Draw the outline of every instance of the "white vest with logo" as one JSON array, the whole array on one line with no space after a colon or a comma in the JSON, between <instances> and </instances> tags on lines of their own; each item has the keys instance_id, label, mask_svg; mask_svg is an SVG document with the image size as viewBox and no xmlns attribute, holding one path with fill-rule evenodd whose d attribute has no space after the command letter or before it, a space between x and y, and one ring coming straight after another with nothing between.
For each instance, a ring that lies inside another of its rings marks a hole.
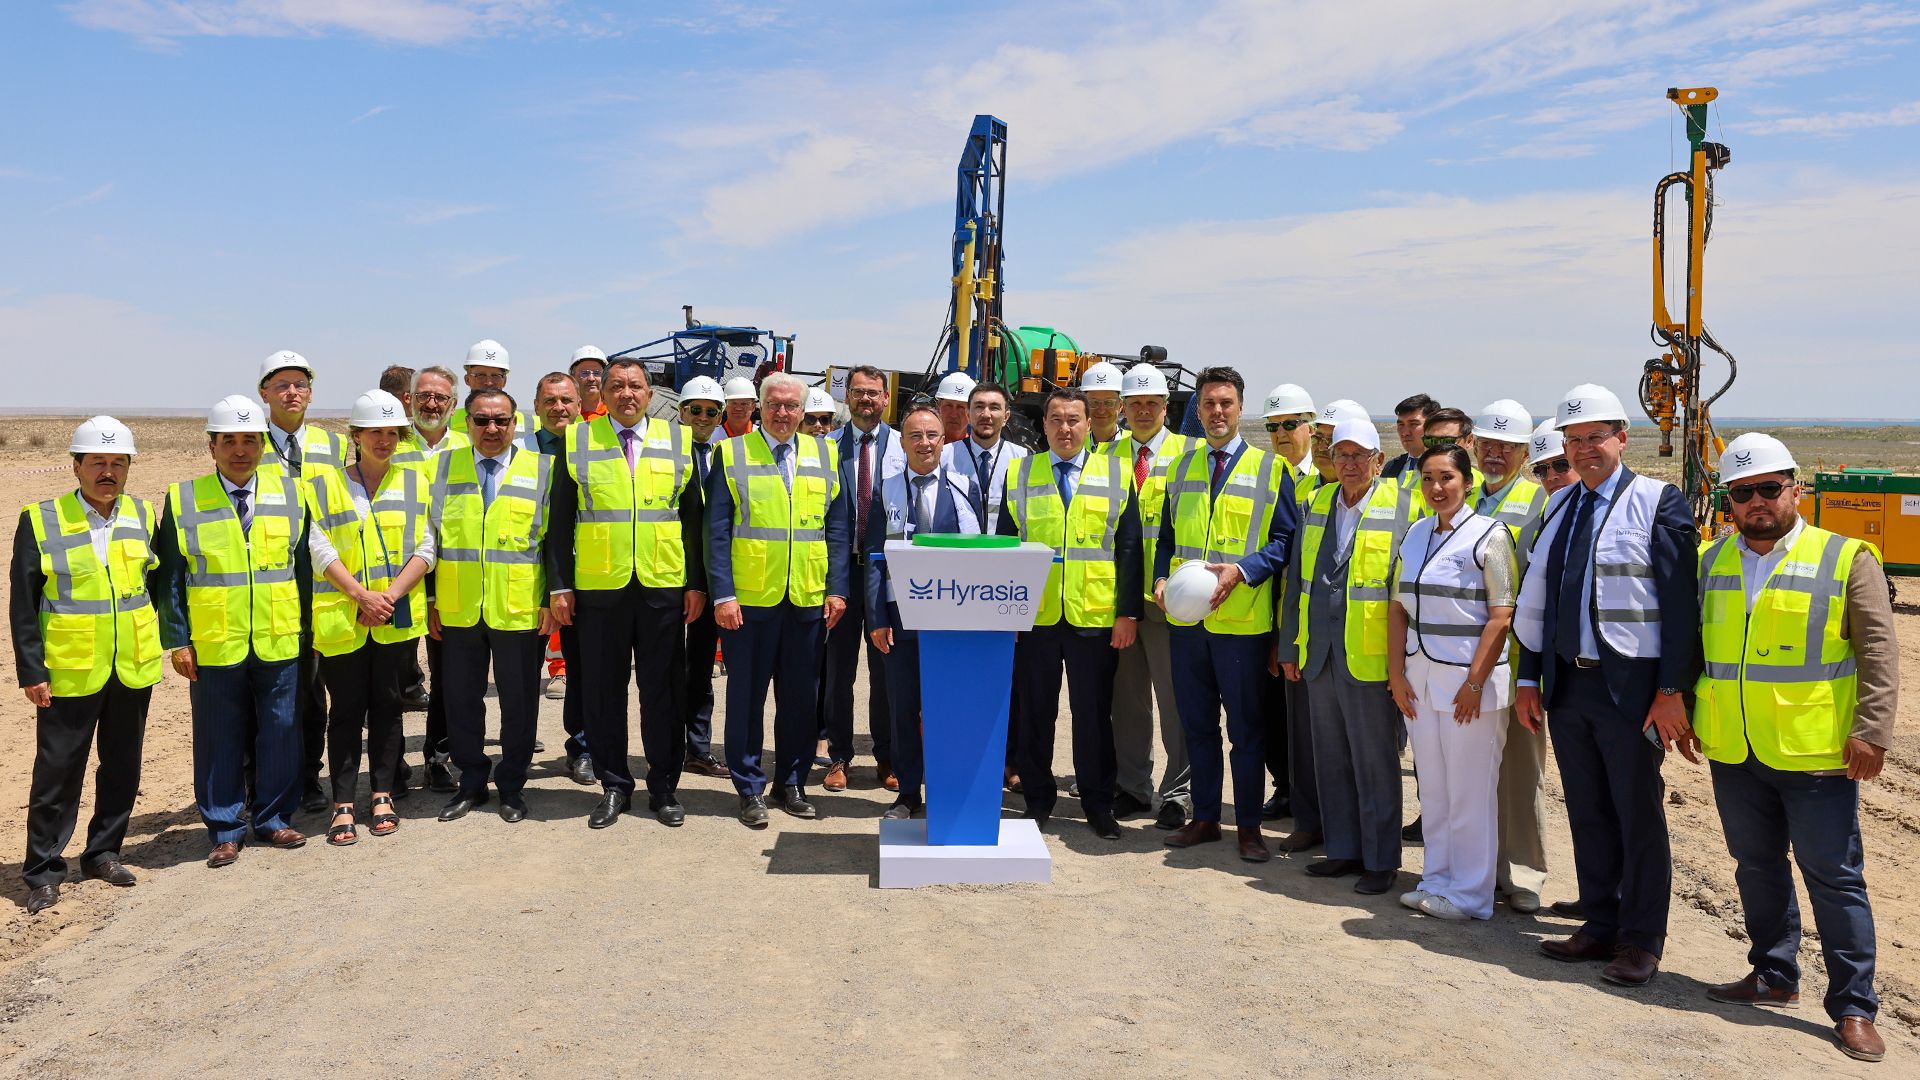
<instances>
[{"instance_id":1,"label":"white vest with logo","mask_svg":"<svg viewBox=\"0 0 1920 1080\"><path fill-rule=\"evenodd\" d=\"M1489 619L1488 593L1484 573L1486 546L1494 531L1505 527L1490 517L1475 513L1447 532L1437 530L1438 518L1430 516L1413 523L1402 541L1399 602L1410 619L1405 655L1424 654L1429 660L1453 666L1470 667L1482 632ZM1488 682L1505 684L1504 673Z\"/></svg>"},{"instance_id":2,"label":"white vest with logo","mask_svg":"<svg viewBox=\"0 0 1920 1080\"><path fill-rule=\"evenodd\" d=\"M1659 657L1661 615L1652 567L1652 532L1665 482L1634 474L1615 489L1614 497L1593 524L1594 549L1589 563L1598 639L1623 657L1650 659ZM1556 585L1545 580L1553 549L1578 508L1568 501L1589 489L1577 482L1551 496L1543 512L1545 520L1535 540L1515 614L1515 632L1523 646L1534 652L1543 651L1547 594Z\"/></svg>"}]
</instances>

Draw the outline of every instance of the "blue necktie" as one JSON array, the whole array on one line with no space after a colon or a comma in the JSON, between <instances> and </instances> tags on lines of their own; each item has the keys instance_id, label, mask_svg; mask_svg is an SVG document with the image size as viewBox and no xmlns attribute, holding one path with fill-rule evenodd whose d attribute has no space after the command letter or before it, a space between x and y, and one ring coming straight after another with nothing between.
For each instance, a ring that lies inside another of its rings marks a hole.
<instances>
[{"instance_id":1,"label":"blue necktie","mask_svg":"<svg viewBox=\"0 0 1920 1080\"><path fill-rule=\"evenodd\" d=\"M1571 664L1579 655L1581 644L1581 621L1586 615L1581 601L1591 556L1593 509L1598 500L1597 493L1583 487L1577 497L1579 502L1574 518L1565 534L1562 572L1558 585L1556 628L1556 650L1562 659Z\"/></svg>"},{"instance_id":2,"label":"blue necktie","mask_svg":"<svg viewBox=\"0 0 1920 1080\"><path fill-rule=\"evenodd\" d=\"M917 534L923 527L921 508L925 497L927 486L935 477L931 474L923 476L915 476L911 478L912 493L910 501L908 520L909 524L909 535Z\"/></svg>"},{"instance_id":3,"label":"blue necktie","mask_svg":"<svg viewBox=\"0 0 1920 1080\"><path fill-rule=\"evenodd\" d=\"M482 458L480 464L484 474L482 480L483 507L490 508L491 504L495 497L497 489L497 475L500 464L495 458Z\"/></svg>"},{"instance_id":4,"label":"blue necktie","mask_svg":"<svg viewBox=\"0 0 1920 1080\"><path fill-rule=\"evenodd\" d=\"M1074 486L1072 480L1074 467L1071 461L1060 461L1054 467L1057 477L1057 484L1064 505L1070 507L1074 494Z\"/></svg>"},{"instance_id":5,"label":"blue necktie","mask_svg":"<svg viewBox=\"0 0 1920 1080\"><path fill-rule=\"evenodd\" d=\"M779 468L780 474L788 491L792 491L792 478L787 467L787 462L792 449L791 445L787 443L781 443L775 447L776 464Z\"/></svg>"},{"instance_id":6,"label":"blue necktie","mask_svg":"<svg viewBox=\"0 0 1920 1080\"><path fill-rule=\"evenodd\" d=\"M234 489L231 494L235 505L236 514L242 524L243 532L250 531L251 512L248 502L248 493L246 489Z\"/></svg>"}]
</instances>

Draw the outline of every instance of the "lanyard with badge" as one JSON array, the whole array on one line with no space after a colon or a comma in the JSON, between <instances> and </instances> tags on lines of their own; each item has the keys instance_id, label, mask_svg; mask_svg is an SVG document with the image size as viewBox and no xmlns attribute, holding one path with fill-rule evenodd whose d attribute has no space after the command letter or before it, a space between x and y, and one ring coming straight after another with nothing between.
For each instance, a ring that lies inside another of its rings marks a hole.
<instances>
[{"instance_id":1,"label":"lanyard with badge","mask_svg":"<svg viewBox=\"0 0 1920 1080\"><path fill-rule=\"evenodd\" d=\"M994 477L997 472L1001 453L1007 443L1003 437L995 445L992 451L981 450L979 455L973 454L972 450L976 445L971 440L967 440L970 471L974 472L980 489L979 496L981 518L983 522L990 512L991 491ZM986 475L981 476L979 469L979 456L987 457Z\"/></svg>"},{"instance_id":2,"label":"lanyard with badge","mask_svg":"<svg viewBox=\"0 0 1920 1080\"><path fill-rule=\"evenodd\" d=\"M356 463L353 467L353 471L362 489L368 495L370 524L380 546L383 564L391 568L396 580L401 568L394 566L392 556L384 541L384 532L380 527L376 513L373 509L374 491L368 486L361 467ZM388 623L396 629L407 629L411 627L411 606L408 598L403 597L400 602L394 604Z\"/></svg>"}]
</instances>

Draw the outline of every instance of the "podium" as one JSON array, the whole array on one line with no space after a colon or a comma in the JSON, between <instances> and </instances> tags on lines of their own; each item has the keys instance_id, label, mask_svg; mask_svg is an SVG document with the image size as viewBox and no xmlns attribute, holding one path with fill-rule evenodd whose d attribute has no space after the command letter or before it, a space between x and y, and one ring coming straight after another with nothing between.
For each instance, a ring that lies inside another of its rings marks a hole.
<instances>
[{"instance_id":1,"label":"podium","mask_svg":"<svg viewBox=\"0 0 1920 1080\"><path fill-rule=\"evenodd\" d=\"M922 534L911 541L887 541L885 555L903 627L917 632L920 655L926 818L880 822L880 888L895 888L942 884L1049 883L1052 859L1034 821L1002 818L1002 793L1015 634L1032 628L1053 556L1051 547L998 536L949 536Z\"/></svg>"}]
</instances>

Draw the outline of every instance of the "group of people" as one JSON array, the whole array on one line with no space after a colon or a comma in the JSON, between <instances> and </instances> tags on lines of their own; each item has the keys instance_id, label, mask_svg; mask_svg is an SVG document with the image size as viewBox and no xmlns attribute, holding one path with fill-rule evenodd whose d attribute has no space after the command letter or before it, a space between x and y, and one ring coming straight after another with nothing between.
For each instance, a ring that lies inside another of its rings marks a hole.
<instances>
[{"instance_id":1,"label":"group of people","mask_svg":"<svg viewBox=\"0 0 1920 1080\"><path fill-rule=\"evenodd\" d=\"M1799 923L1788 853L1802 866L1826 953L1829 1011L1847 1053L1874 1060L1873 934L1857 820L1858 782L1877 776L1894 718L1898 655L1878 552L1797 518L1797 464L1766 434L1737 438L1719 463L1737 533L1704 544L1680 492L1621 464L1629 420L1617 396L1591 383L1573 388L1543 424L1506 398L1470 414L1416 395L1396 410L1402 453L1389 461L1367 410L1283 383L1264 397L1265 447L1241 437L1246 384L1229 366L1196 376L1193 436L1168 429L1168 381L1156 366L1097 363L1044 399L1041 451L1010 441L1014 391L949 374L928 404L894 403L890 374L864 365L844 372L844 405L788 373L681 385L677 421L652 416L648 365L588 347L537 382L530 416L506 388L509 352L489 339L468 350L460 406L451 370L394 368L354 403L345 437L305 422L316 370L296 352L268 356L253 396L223 398L207 416L211 473L171 485L160 507L127 493L134 433L108 416L80 424L71 447L77 489L22 510L10 607L21 685L40 712L24 874L32 912L57 902L90 742L101 754L82 875L133 885L119 855L137 787L146 707L164 660L192 684L194 789L218 868L251 842L297 848L296 809L328 810L327 843L356 843L363 759L370 835L391 835L407 785L400 717L423 637L431 681L425 765L451 822L496 798L503 821L524 820L543 666L563 704L568 776L602 790L588 826L614 825L639 792L629 753L629 678L637 695L647 808L665 826L684 823L678 782L690 770L732 780L745 826L820 813L807 789L851 784L856 672L865 653L876 783L895 793L888 819L924 814L918 645L893 604L884 546L919 533L1001 533L1055 549L1034 626L1016 644L1006 782L1042 825L1060 806L1053 754L1064 682L1074 772L1069 788L1094 835L1118 840L1124 818L1148 814L1176 849L1220 842L1229 773L1239 858L1269 860L1262 820L1293 819L1283 852L1325 851L1305 872L1377 895L1395 887L1406 840L1424 838L1423 875L1399 902L1443 921L1539 910L1546 867L1540 784L1551 732L1572 830L1579 900L1552 905L1583 924L1541 950L1630 987L1653 978L1665 940L1671 872L1660 769L1669 750L1708 761L1752 939L1749 975L1710 994L1737 1005L1797 1003ZM1190 623L1167 613L1166 582L1188 562L1213 575L1208 614ZM1411 741L1422 816L1404 827L1399 754ZM725 655L724 761L712 748L715 649ZM485 750L488 672L498 692L499 759Z\"/></svg>"}]
</instances>

